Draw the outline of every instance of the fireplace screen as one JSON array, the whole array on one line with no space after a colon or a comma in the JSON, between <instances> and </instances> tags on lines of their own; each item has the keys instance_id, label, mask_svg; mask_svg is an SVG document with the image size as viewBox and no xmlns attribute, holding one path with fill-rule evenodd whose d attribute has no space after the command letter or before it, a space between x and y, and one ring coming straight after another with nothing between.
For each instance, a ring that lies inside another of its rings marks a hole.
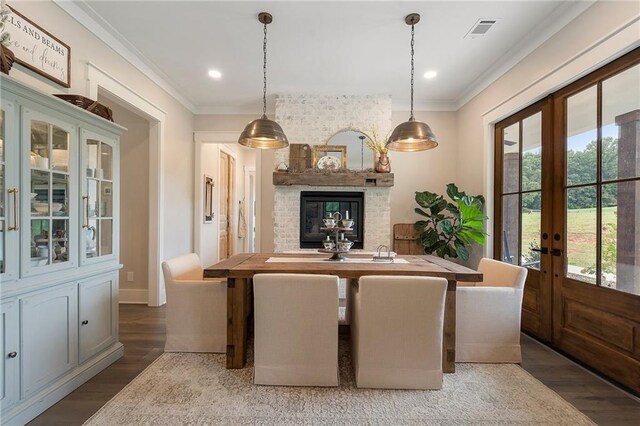
<instances>
[{"instance_id":1,"label":"fireplace screen","mask_svg":"<svg viewBox=\"0 0 640 426\"><path fill-rule=\"evenodd\" d=\"M354 220L353 231L346 231L346 237L354 243L353 248L363 248L364 234L364 194L360 192L327 192L307 191L301 193L300 236L300 248L322 248L322 242L328 233L320 229L324 226L323 219L336 212L340 212L343 218L349 217Z\"/></svg>"}]
</instances>

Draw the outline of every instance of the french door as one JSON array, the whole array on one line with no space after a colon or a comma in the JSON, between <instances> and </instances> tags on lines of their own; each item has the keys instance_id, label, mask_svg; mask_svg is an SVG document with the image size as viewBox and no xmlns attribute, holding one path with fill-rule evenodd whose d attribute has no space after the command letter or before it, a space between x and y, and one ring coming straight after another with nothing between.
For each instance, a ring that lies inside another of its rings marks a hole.
<instances>
[{"instance_id":1,"label":"french door","mask_svg":"<svg viewBox=\"0 0 640 426\"><path fill-rule=\"evenodd\" d=\"M527 267L529 271L524 296L522 318L523 330L547 342L635 391L640 393L640 48L554 93L548 98L496 124L495 221L495 258Z\"/></svg>"},{"instance_id":2,"label":"french door","mask_svg":"<svg viewBox=\"0 0 640 426\"><path fill-rule=\"evenodd\" d=\"M551 277L552 265L549 255L552 227L552 194L553 161L551 148L551 99L547 98L504 120L495 126L496 149L495 153L496 163L495 186L496 201L494 234L495 238L494 257L505 262L523 266L529 269L523 298L522 329L550 342L552 333L552 286Z\"/></svg>"}]
</instances>

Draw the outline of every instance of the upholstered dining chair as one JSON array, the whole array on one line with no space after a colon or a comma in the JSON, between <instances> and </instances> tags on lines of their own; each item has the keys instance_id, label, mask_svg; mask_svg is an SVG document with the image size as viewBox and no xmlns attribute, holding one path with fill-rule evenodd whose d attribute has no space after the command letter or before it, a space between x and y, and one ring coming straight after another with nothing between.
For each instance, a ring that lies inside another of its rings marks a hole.
<instances>
[{"instance_id":1,"label":"upholstered dining chair","mask_svg":"<svg viewBox=\"0 0 640 426\"><path fill-rule=\"evenodd\" d=\"M200 260L197 254L188 254L165 261L162 264L167 296L166 319L166 335L165 352L202 352L225 353L227 341L226 337L227 321L226 313L227 293L225 282L220 280L203 280L203 271Z\"/></svg>"},{"instance_id":2,"label":"upholstered dining chair","mask_svg":"<svg viewBox=\"0 0 640 426\"><path fill-rule=\"evenodd\" d=\"M254 383L262 385L315 386L337 386L339 382L338 361L338 277L327 275L299 274L257 274L253 276L254 296Z\"/></svg>"},{"instance_id":3,"label":"upholstered dining chair","mask_svg":"<svg viewBox=\"0 0 640 426\"><path fill-rule=\"evenodd\" d=\"M456 362L501 363L521 363L520 333L522 301L527 269L522 267L490 259L483 258L480 263L478 269L483 275L483 282L472 285L467 284L457 287L456 308Z\"/></svg>"},{"instance_id":4,"label":"upholstered dining chair","mask_svg":"<svg viewBox=\"0 0 640 426\"><path fill-rule=\"evenodd\" d=\"M352 358L358 388L415 389L441 389L443 378L442 363L444 314L447 280L442 278L405 276L366 276L359 279L358 285L352 285L350 289L351 316Z\"/></svg>"}]
</instances>

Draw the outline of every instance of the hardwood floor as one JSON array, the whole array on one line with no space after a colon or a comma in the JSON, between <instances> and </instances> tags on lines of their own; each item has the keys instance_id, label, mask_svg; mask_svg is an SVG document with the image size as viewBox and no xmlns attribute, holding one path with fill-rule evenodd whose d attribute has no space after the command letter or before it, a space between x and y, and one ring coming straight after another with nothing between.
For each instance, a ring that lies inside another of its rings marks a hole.
<instances>
[{"instance_id":1,"label":"hardwood floor","mask_svg":"<svg viewBox=\"0 0 640 426\"><path fill-rule=\"evenodd\" d=\"M165 336L165 308L153 308L141 305L120 305L120 340L125 346L125 356L32 421L29 425L80 425L123 388L163 352ZM630 396L529 337L522 335L523 359L522 367L598 424L616 426L632 425L638 426L640 417L640 400Z\"/></svg>"}]
</instances>

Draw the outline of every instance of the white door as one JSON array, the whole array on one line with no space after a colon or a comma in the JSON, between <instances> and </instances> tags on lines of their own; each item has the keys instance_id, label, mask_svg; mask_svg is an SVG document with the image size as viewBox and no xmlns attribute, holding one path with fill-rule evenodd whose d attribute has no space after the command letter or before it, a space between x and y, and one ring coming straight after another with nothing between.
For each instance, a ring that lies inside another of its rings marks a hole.
<instances>
[{"instance_id":1,"label":"white door","mask_svg":"<svg viewBox=\"0 0 640 426\"><path fill-rule=\"evenodd\" d=\"M81 363L116 342L117 312L117 274L107 274L79 283L79 350L79 357Z\"/></svg>"},{"instance_id":2,"label":"white door","mask_svg":"<svg viewBox=\"0 0 640 426\"><path fill-rule=\"evenodd\" d=\"M22 390L22 398L27 398L76 366L78 349L77 342L78 331L77 320L77 285L73 283L25 297L20 300L20 322L22 326Z\"/></svg>"},{"instance_id":3,"label":"white door","mask_svg":"<svg viewBox=\"0 0 640 426\"><path fill-rule=\"evenodd\" d=\"M0 407L4 410L13 404L18 400L20 387L19 378L19 365L20 361L19 342L18 305L15 301L11 301L0 304L0 356L2 356L0 363Z\"/></svg>"}]
</instances>

